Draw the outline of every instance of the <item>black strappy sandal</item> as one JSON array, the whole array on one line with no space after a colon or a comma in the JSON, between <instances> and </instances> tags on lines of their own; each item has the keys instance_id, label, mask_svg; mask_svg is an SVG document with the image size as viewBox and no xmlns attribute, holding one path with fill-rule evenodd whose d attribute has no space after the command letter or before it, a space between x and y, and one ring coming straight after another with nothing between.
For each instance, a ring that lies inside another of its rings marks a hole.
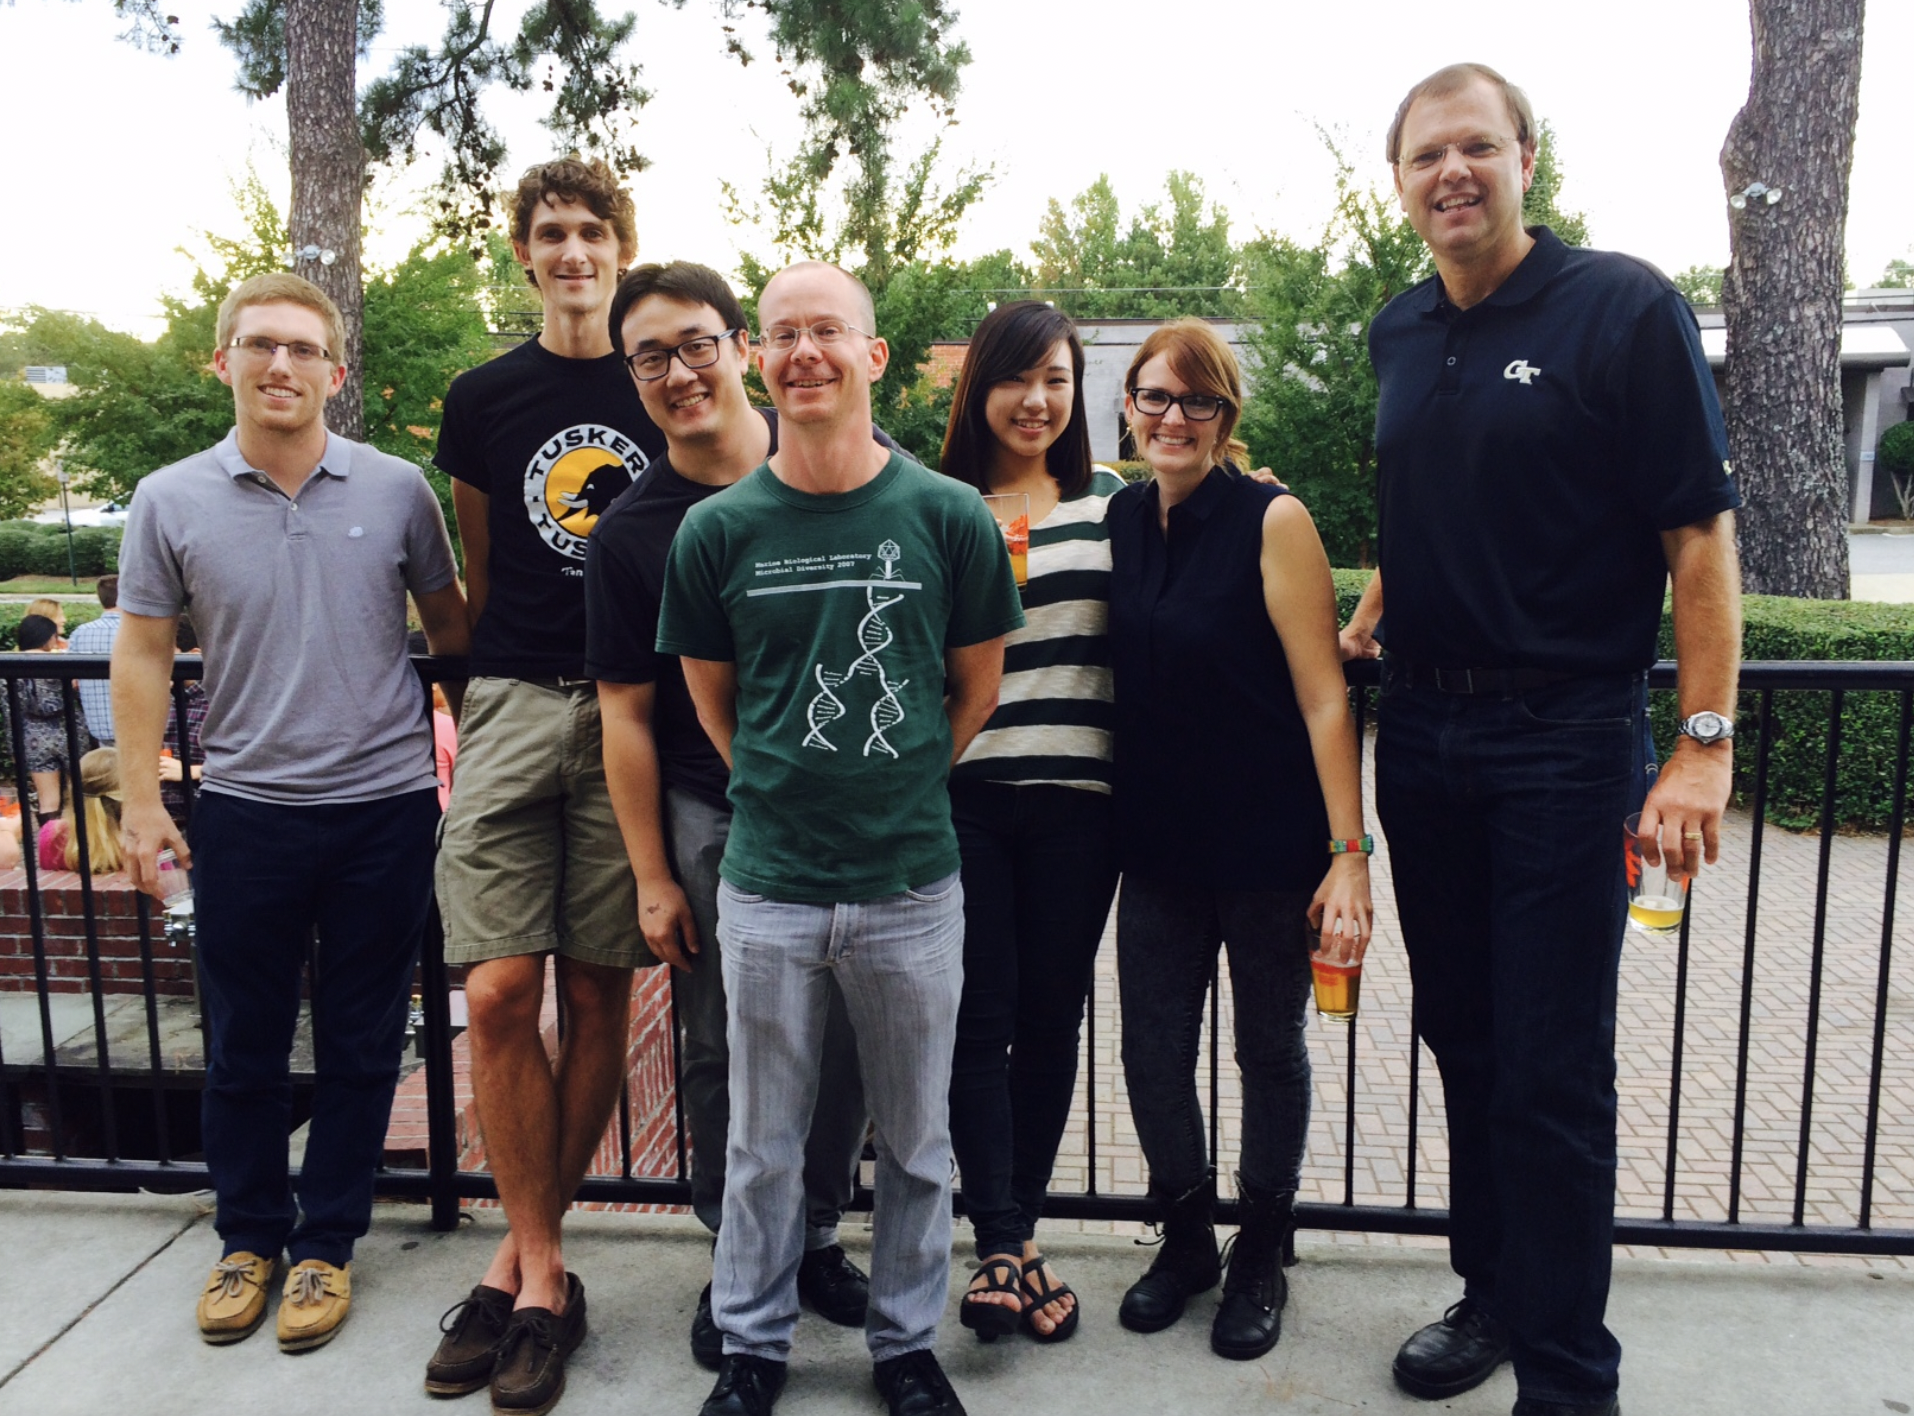
<instances>
[{"instance_id":1,"label":"black strappy sandal","mask_svg":"<svg viewBox=\"0 0 1914 1416\"><path fill-rule=\"evenodd\" d=\"M1029 1335L1038 1342L1055 1343L1067 1340L1076 1332L1083 1302L1067 1283L1051 1287L1044 1276L1045 1256L1040 1253L1021 1265L1021 1285L1025 1304L1022 1314L1022 1323ZM1066 1296L1076 1299L1069 1311L1051 1332L1042 1332L1035 1323L1036 1314L1044 1307Z\"/></svg>"},{"instance_id":2,"label":"black strappy sandal","mask_svg":"<svg viewBox=\"0 0 1914 1416\"><path fill-rule=\"evenodd\" d=\"M978 1271L985 1279L985 1286L967 1291L960 1303L960 1321L963 1326L976 1332L980 1341L987 1343L1015 1331L1026 1309L996 1302L973 1301L973 1295L992 1294L1014 1294L1022 1304L1024 1292L1017 1260L1007 1256L997 1256L981 1261Z\"/></svg>"}]
</instances>

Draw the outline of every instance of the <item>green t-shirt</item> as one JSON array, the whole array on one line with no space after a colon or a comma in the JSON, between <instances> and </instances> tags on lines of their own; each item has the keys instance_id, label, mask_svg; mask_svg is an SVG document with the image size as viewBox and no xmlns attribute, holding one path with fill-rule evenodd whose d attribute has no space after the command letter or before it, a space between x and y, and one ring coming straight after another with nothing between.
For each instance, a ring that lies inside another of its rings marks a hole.
<instances>
[{"instance_id":1,"label":"green t-shirt","mask_svg":"<svg viewBox=\"0 0 1914 1416\"><path fill-rule=\"evenodd\" d=\"M720 874L736 888L787 901L827 903L866 901L936 880L959 868L946 787L952 744L944 709L946 649L977 644L1023 625L1004 538L976 490L894 454L876 479L846 494L814 495L788 488L766 466L690 510L671 547L657 643L660 652L737 665L737 720L729 794L734 816Z\"/></svg>"}]
</instances>

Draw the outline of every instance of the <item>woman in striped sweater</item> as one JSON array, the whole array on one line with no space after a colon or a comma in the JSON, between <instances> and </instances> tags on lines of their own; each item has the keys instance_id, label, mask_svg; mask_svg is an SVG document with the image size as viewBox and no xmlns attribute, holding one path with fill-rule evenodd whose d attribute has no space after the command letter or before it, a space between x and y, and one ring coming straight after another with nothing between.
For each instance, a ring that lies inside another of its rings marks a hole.
<instances>
[{"instance_id":1,"label":"woman in striped sweater","mask_svg":"<svg viewBox=\"0 0 1914 1416\"><path fill-rule=\"evenodd\" d=\"M1077 1299L1037 1251L1035 1226L1072 1100L1080 1030L1095 955L1117 883L1110 800L1112 693L1106 630L1111 559L1103 518L1121 479L1092 465L1082 394L1084 352L1071 320L1040 302L1002 304L981 323L970 342L943 448L940 470L987 493L1029 496L1028 575L1022 593L1027 625L1008 635L999 707L952 771L950 791L965 888L965 975L951 1085L951 1135L982 1266L963 1301L960 1320L987 1341L1022 1324L1038 1341L1063 1341L1078 1327Z\"/></svg>"}]
</instances>

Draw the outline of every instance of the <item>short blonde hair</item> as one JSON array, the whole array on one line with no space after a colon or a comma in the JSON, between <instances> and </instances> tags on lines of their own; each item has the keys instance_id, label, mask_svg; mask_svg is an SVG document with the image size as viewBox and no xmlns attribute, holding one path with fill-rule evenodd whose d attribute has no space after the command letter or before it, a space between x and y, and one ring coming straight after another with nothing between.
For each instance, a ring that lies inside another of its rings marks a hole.
<instances>
[{"instance_id":1,"label":"short blonde hair","mask_svg":"<svg viewBox=\"0 0 1914 1416\"><path fill-rule=\"evenodd\" d=\"M283 303L305 307L320 315L325 327L327 351L333 363L343 365L345 361L343 318L335 302L320 288L302 277L287 272L274 272L253 277L236 286L222 301L218 311L216 329L217 348L225 348L230 344L239 311L250 306Z\"/></svg>"}]
</instances>

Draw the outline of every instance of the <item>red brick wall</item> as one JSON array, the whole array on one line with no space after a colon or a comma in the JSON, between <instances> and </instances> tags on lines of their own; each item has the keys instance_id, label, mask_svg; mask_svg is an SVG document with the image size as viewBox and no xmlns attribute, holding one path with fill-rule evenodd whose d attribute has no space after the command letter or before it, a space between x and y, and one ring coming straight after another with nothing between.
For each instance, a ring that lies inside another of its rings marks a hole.
<instances>
[{"instance_id":1,"label":"red brick wall","mask_svg":"<svg viewBox=\"0 0 1914 1416\"><path fill-rule=\"evenodd\" d=\"M90 990L82 887L78 873L41 871L38 876L46 942L49 992L77 992ZM111 994L142 992L138 921L133 891L122 874L94 878L95 922L104 992ZM18 868L0 874L0 992L32 992L37 986L25 869ZM186 951L169 948L159 910L149 908L150 934L157 991L162 994L191 994L192 966Z\"/></svg>"}]
</instances>

